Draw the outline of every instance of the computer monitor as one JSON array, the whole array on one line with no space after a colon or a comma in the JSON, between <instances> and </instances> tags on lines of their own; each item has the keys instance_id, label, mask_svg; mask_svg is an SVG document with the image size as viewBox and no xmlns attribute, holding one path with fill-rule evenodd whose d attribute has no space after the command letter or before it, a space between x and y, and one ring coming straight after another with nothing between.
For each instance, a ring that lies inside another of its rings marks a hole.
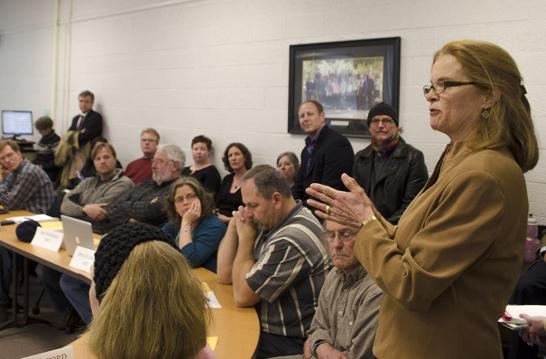
<instances>
[{"instance_id":1,"label":"computer monitor","mask_svg":"<svg viewBox=\"0 0 546 359\"><path fill-rule=\"evenodd\" d=\"M11 136L15 139L16 136L25 135L32 135L34 126L33 125L33 120L32 111L21 111L3 110L2 113L1 120L2 132L4 136Z\"/></svg>"}]
</instances>

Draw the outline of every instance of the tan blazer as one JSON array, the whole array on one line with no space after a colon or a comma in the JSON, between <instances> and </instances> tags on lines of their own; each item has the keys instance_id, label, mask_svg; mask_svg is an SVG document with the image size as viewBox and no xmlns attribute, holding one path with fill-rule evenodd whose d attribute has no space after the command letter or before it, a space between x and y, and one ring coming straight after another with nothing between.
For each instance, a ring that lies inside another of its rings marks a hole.
<instances>
[{"instance_id":1,"label":"tan blazer","mask_svg":"<svg viewBox=\"0 0 546 359\"><path fill-rule=\"evenodd\" d=\"M429 182L406 210L397 227L391 225L383 219L371 222L359 231L355 248L357 257L385 293L373 352L379 358L443 358L502 358L497 322L502 313L519 274L525 237L528 207L526 186L522 172L507 149L473 151L461 144L449 145Z\"/></svg>"}]
</instances>

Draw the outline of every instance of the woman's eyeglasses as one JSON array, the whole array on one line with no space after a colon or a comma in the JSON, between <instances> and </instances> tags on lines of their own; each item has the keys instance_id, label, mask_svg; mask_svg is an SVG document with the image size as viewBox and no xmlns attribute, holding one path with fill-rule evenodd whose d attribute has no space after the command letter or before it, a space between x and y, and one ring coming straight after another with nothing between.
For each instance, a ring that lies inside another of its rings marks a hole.
<instances>
[{"instance_id":1,"label":"woman's eyeglasses","mask_svg":"<svg viewBox=\"0 0 546 359\"><path fill-rule=\"evenodd\" d=\"M187 200L189 201L197 197L197 195L192 193L190 193L190 194L178 196L174 198L174 201L177 203L181 203L185 201L183 200Z\"/></svg>"},{"instance_id":2,"label":"woman's eyeglasses","mask_svg":"<svg viewBox=\"0 0 546 359\"><path fill-rule=\"evenodd\" d=\"M437 96L444 92L447 88L452 87L457 87L461 86L472 85L477 86L483 88L487 88L487 86L483 84L476 82L471 81L467 82L453 81L440 81L435 84L432 84L423 86L423 93L426 97L432 90Z\"/></svg>"}]
</instances>

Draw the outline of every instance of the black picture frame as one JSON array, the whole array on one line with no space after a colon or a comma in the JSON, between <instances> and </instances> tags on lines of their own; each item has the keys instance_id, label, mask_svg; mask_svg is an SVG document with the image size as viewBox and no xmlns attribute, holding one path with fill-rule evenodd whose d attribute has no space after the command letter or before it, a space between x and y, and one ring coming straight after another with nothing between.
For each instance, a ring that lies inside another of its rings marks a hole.
<instances>
[{"instance_id":1,"label":"black picture frame","mask_svg":"<svg viewBox=\"0 0 546 359\"><path fill-rule=\"evenodd\" d=\"M304 100L313 99L319 101L324 107L327 125L348 137L370 137L366 120L369 109L376 103L383 101L392 105L398 111L399 105L400 57L401 37L396 37L294 45L289 47L289 89L288 132L294 134L303 134L298 119L298 107Z\"/></svg>"}]
</instances>

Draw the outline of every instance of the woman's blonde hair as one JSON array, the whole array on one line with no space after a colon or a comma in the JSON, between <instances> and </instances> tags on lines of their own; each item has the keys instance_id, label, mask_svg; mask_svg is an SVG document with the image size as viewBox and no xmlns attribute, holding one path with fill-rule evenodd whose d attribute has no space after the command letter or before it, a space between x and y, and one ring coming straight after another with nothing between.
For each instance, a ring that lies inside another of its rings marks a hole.
<instances>
[{"instance_id":1,"label":"woman's blonde hair","mask_svg":"<svg viewBox=\"0 0 546 359\"><path fill-rule=\"evenodd\" d=\"M123 358L138 359L161 358L168 359L175 358L186 359L193 358L206 344L206 327L209 316L205 297L199 282L194 276L184 257L168 243L157 241L149 241L137 245L131 252L110 285L101 301L99 313L91 324L89 343L91 351L101 359L116 359Z\"/></svg>"},{"instance_id":2,"label":"woman's blonde hair","mask_svg":"<svg viewBox=\"0 0 546 359\"><path fill-rule=\"evenodd\" d=\"M433 63L442 55L452 55L459 61L470 80L482 84L486 91L500 94L499 99L482 118L478 129L473 138L469 139L469 146L474 149L493 148L507 146L513 155L523 172L534 168L538 160L538 145L531 116L530 105L526 97L526 90L522 83L522 77L515 62L508 52L496 45L488 42L472 40L459 40L447 43L434 54Z\"/></svg>"}]
</instances>

